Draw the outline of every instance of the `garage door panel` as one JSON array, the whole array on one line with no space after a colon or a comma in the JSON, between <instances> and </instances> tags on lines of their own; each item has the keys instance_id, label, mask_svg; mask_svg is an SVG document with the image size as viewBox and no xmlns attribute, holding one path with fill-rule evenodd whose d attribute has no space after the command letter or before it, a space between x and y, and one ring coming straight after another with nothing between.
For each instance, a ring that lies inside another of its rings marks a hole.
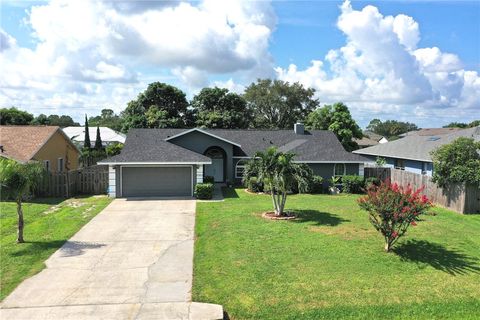
<instances>
[{"instance_id":1,"label":"garage door panel","mask_svg":"<svg viewBox=\"0 0 480 320\"><path fill-rule=\"evenodd\" d=\"M123 197L140 197L155 196L159 197L166 196L191 196L192 186L192 167L122 167L122 193Z\"/></svg>"}]
</instances>

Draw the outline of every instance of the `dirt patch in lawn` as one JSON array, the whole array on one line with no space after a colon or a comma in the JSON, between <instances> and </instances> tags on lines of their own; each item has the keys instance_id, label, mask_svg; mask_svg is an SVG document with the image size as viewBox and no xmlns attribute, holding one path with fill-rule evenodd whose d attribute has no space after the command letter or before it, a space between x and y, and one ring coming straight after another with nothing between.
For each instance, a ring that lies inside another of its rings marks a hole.
<instances>
[{"instance_id":1,"label":"dirt patch in lawn","mask_svg":"<svg viewBox=\"0 0 480 320\"><path fill-rule=\"evenodd\" d=\"M342 238L346 240L365 239L375 235L377 233L374 229L366 228L360 228L353 225L342 225L338 226L311 226L307 229L313 232L317 232L328 235L340 236Z\"/></svg>"},{"instance_id":2,"label":"dirt patch in lawn","mask_svg":"<svg viewBox=\"0 0 480 320\"><path fill-rule=\"evenodd\" d=\"M296 219L296 215L292 212L285 212L285 215L281 216L277 216L275 213L275 212L270 211L268 212L263 212L261 215L263 218L271 220L291 220Z\"/></svg>"}]
</instances>

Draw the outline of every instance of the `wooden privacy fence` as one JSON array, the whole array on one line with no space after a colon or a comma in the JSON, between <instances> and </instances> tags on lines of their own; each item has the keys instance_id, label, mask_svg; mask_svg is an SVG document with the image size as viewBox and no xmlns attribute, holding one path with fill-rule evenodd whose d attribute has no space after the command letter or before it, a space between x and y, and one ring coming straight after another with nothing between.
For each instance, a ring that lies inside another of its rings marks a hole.
<instances>
[{"instance_id":1,"label":"wooden privacy fence","mask_svg":"<svg viewBox=\"0 0 480 320\"><path fill-rule=\"evenodd\" d=\"M108 186L108 166L102 166L97 165L67 172L61 172L49 173L42 182L35 193L37 196L52 197L70 197L83 194L106 194Z\"/></svg>"},{"instance_id":2,"label":"wooden privacy fence","mask_svg":"<svg viewBox=\"0 0 480 320\"><path fill-rule=\"evenodd\" d=\"M461 184L451 184L443 189L433 182L431 177L402 170L390 168L370 168L365 168L365 177L377 177L384 181L389 178L391 182L405 187L409 185L416 189L424 187L423 193L433 202L439 205L461 213L480 213L480 189L478 186Z\"/></svg>"}]
</instances>

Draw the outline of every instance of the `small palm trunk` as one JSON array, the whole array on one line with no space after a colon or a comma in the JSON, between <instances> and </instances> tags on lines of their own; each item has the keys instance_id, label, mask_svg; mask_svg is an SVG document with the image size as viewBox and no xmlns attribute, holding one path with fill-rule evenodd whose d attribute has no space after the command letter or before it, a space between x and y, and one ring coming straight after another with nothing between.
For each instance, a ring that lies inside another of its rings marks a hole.
<instances>
[{"instance_id":1,"label":"small palm trunk","mask_svg":"<svg viewBox=\"0 0 480 320\"><path fill-rule=\"evenodd\" d=\"M17 201L17 206L18 224L17 239L17 243L24 243L23 233L24 227L24 221L22 208L21 203L21 201Z\"/></svg>"}]
</instances>

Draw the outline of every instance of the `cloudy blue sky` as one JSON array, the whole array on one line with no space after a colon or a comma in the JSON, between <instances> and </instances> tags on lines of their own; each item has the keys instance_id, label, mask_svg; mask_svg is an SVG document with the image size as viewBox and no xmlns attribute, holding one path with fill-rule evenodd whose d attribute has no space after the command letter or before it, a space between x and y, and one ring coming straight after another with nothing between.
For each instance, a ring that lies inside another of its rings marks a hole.
<instances>
[{"instance_id":1,"label":"cloudy blue sky","mask_svg":"<svg viewBox=\"0 0 480 320\"><path fill-rule=\"evenodd\" d=\"M467 122L480 117L480 1L257 1L216 1L208 0L192 2L171 1L59 0L41 1L1 0L0 36L0 106L17 106L35 114L46 113L68 114L79 121L85 113L94 115L107 106L118 112L152 81L162 81L178 86L190 97L204 86L220 86L241 93L246 85L260 77L277 78L315 88L317 96L322 103L345 101L360 124L364 126L373 118L408 120L424 127L437 127L452 121Z\"/></svg>"}]
</instances>

